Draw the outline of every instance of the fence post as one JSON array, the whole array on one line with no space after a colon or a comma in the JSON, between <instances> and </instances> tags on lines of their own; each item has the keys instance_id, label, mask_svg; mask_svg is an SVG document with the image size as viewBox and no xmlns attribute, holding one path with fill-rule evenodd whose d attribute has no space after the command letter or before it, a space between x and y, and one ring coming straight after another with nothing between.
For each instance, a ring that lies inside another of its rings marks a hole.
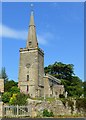
<instances>
[{"instance_id":1,"label":"fence post","mask_svg":"<svg viewBox=\"0 0 86 120\"><path fill-rule=\"evenodd\" d=\"M18 104L17 107L17 118L19 113L18 112Z\"/></svg>"},{"instance_id":2,"label":"fence post","mask_svg":"<svg viewBox=\"0 0 86 120\"><path fill-rule=\"evenodd\" d=\"M0 116L2 119L3 115L3 102L0 102Z\"/></svg>"}]
</instances>

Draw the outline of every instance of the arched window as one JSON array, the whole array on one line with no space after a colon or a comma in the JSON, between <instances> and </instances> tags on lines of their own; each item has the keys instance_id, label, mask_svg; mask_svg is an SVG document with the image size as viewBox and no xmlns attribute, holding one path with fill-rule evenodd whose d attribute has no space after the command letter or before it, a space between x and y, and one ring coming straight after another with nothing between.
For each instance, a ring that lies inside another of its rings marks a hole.
<instances>
[{"instance_id":1,"label":"arched window","mask_svg":"<svg viewBox=\"0 0 86 120\"><path fill-rule=\"evenodd\" d=\"M27 81L29 81L29 75L27 75Z\"/></svg>"}]
</instances>

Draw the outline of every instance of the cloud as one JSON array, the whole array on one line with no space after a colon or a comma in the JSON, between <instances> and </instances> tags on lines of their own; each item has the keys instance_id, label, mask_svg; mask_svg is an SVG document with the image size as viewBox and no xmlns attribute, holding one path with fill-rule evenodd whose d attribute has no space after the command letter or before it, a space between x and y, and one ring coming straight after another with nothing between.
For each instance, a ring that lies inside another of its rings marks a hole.
<instances>
[{"instance_id":1,"label":"cloud","mask_svg":"<svg viewBox=\"0 0 86 120\"><path fill-rule=\"evenodd\" d=\"M26 40L28 35L28 31L26 30L16 30L5 25L0 24L0 37L13 39L18 40ZM47 45L47 37L50 36L47 32L45 35L40 34L42 35L38 34L37 37L39 44L45 45L46 43Z\"/></svg>"},{"instance_id":2,"label":"cloud","mask_svg":"<svg viewBox=\"0 0 86 120\"><path fill-rule=\"evenodd\" d=\"M37 35L38 44L39 43L45 45L43 44L47 44L47 42L45 38L46 37L40 36L42 35Z\"/></svg>"},{"instance_id":3,"label":"cloud","mask_svg":"<svg viewBox=\"0 0 86 120\"><path fill-rule=\"evenodd\" d=\"M43 45L48 44L52 39L53 41L54 35L54 34L50 32L44 32L37 35L38 42L41 44L45 44Z\"/></svg>"},{"instance_id":4,"label":"cloud","mask_svg":"<svg viewBox=\"0 0 86 120\"><path fill-rule=\"evenodd\" d=\"M3 25L0 24L0 37L10 38L17 39L25 40L27 36L27 31L19 31L11 28L7 26Z\"/></svg>"}]
</instances>

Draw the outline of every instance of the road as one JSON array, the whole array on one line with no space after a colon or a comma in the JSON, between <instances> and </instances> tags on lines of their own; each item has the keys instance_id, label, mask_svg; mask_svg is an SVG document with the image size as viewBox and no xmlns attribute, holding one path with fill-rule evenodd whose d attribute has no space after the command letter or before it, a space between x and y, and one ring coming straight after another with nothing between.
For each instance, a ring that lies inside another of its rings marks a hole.
<instances>
[{"instance_id":1,"label":"road","mask_svg":"<svg viewBox=\"0 0 86 120\"><path fill-rule=\"evenodd\" d=\"M3 120L86 120L86 118L2 118L4 119L0 119Z\"/></svg>"}]
</instances>

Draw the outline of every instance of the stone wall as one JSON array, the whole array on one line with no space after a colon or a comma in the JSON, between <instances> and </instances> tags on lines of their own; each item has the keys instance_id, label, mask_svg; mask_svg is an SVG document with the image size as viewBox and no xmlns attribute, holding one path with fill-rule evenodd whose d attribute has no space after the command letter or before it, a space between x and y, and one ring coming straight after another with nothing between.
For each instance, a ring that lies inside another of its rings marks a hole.
<instances>
[{"instance_id":1,"label":"stone wall","mask_svg":"<svg viewBox=\"0 0 86 120\"><path fill-rule=\"evenodd\" d=\"M0 92L3 93L4 91L4 79L0 79Z\"/></svg>"},{"instance_id":2,"label":"stone wall","mask_svg":"<svg viewBox=\"0 0 86 120\"><path fill-rule=\"evenodd\" d=\"M64 94L65 89L64 91L64 85L60 85L60 84L54 81L52 80L54 79L50 79L48 76L44 76L43 80L44 78L44 97L54 97L59 98L59 97L60 94ZM55 77L55 79L56 79L56 78Z\"/></svg>"},{"instance_id":3,"label":"stone wall","mask_svg":"<svg viewBox=\"0 0 86 120\"><path fill-rule=\"evenodd\" d=\"M20 49L20 59L19 72L18 85L22 93L23 91L26 95L27 92L32 98L43 96L44 92L43 87L42 88L42 90L40 86L43 86L44 86L43 81L44 69L43 65L44 67L44 53L40 50L37 48L33 49Z\"/></svg>"},{"instance_id":4,"label":"stone wall","mask_svg":"<svg viewBox=\"0 0 86 120\"><path fill-rule=\"evenodd\" d=\"M78 115L82 114L80 115L84 116L84 113L81 111L79 111L77 110L75 105L73 106L74 108L73 112L71 108L68 104L68 102L66 102L65 106L62 101L57 99L55 100L52 99L48 101L42 100L44 101L34 100L28 100L28 105L32 106L31 105L32 103L33 108L32 108L34 112L35 110L36 114L37 115L41 116L43 112L44 109L48 109L46 110L51 111L54 113L54 116L69 116L78 114Z\"/></svg>"}]
</instances>

